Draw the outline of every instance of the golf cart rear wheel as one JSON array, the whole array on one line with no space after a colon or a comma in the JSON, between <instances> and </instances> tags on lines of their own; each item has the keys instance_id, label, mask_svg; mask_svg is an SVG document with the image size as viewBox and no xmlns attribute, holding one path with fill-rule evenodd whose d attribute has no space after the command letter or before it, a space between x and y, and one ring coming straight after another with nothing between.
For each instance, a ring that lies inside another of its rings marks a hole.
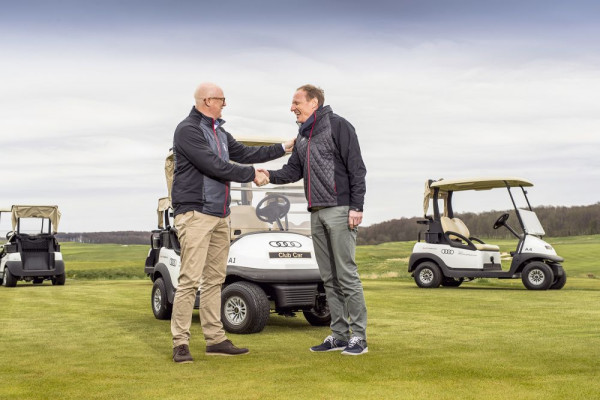
<instances>
[{"instance_id":1,"label":"golf cart rear wheel","mask_svg":"<svg viewBox=\"0 0 600 400\"><path fill-rule=\"evenodd\" d=\"M427 261L419 264L415 270L414 274L414 278L417 285L422 288L435 288L439 287L442 281L443 276L439 268L436 264L432 262Z\"/></svg>"},{"instance_id":2,"label":"golf cart rear wheel","mask_svg":"<svg viewBox=\"0 0 600 400\"><path fill-rule=\"evenodd\" d=\"M52 277L52 284L55 285L64 285L65 283L65 278L66 280L65 274L62 274Z\"/></svg>"},{"instance_id":3,"label":"golf cart rear wheel","mask_svg":"<svg viewBox=\"0 0 600 400\"><path fill-rule=\"evenodd\" d=\"M563 288L565 286L567 279L566 273L563 268L562 266L558 266L557 268L557 272L561 275L555 276L555 277L554 281L550 287L550 289L554 290L558 290Z\"/></svg>"},{"instance_id":4,"label":"golf cart rear wheel","mask_svg":"<svg viewBox=\"0 0 600 400\"><path fill-rule=\"evenodd\" d=\"M165 284L163 278L157 278L154 282L151 294L151 300L152 310L154 315L156 319L163 320L167 320L171 318L172 310L172 304L169 303Z\"/></svg>"},{"instance_id":5,"label":"golf cart rear wheel","mask_svg":"<svg viewBox=\"0 0 600 400\"><path fill-rule=\"evenodd\" d=\"M324 295L320 296L317 296L316 302L314 307L309 310L303 310L303 314L306 320L313 326L329 326L331 322L331 316L327 301Z\"/></svg>"},{"instance_id":6,"label":"golf cart rear wheel","mask_svg":"<svg viewBox=\"0 0 600 400\"><path fill-rule=\"evenodd\" d=\"M463 283L464 279L465 278L457 278L459 279L448 277L444 277L441 283L442 286L449 287L458 287Z\"/></svg>"},{"instance_id":7,"label":"golf cart rear wheel","mask_svg":"<svg viewBox=\"0 0 600 400\"><path fill-rule=\"evenodd\" d=\"M231 333L242 334L249 334L259 332L263 330L267 322L270 311L270 303L265 293L262 288L255 284L241 281L233 283L225 287L222 292L221 319L225 330Z\"/></svg>"},{"instance_id":8,"label":"golf cart rear wheel","mask_svg":"<svg viewBox=\"0 0 600 400\"><path fill-rule=\"evenodd\" d=\"M524 286L530 290L548 290L554 281L554 275L551 268L543 262L539 261L532 261L523 268L521 275Z\"/></svg>"},{"instance_id":9,"label":"golf cart rear wheel","mask_svg":"<svg viewBox=\"0 0 600 400\"><path fill-rule=\"evenodd\" d=\"M16 287L17 282L18 278L13 275L12 274L9 269L5 267L4 274L3 282L3 286L10 287Z\"/></svg>"}]
</instances>

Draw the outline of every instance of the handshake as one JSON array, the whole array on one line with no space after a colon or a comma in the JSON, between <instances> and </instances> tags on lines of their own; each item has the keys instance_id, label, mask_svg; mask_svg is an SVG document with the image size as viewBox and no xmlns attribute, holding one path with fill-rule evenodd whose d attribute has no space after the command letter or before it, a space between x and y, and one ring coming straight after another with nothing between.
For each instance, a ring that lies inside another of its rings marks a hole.
<instances>
[{"instance_id":1,"label":"handshake","mask_svg":"<svg viewBox=\"0 0 600 400\"><path fill-rule=\"evenodd\" d=\"M255 175L254 182L258 187L265 185L269 183L269 173L268 171L264 169L256 168L255 171Z\"/></svg>"}]
</instances>

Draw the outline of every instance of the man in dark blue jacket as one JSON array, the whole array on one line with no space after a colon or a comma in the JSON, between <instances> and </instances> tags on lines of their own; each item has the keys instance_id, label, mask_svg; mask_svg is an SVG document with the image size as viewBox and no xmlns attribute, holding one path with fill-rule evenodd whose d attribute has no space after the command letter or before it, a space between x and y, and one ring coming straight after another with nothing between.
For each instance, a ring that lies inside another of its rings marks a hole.
<instances>
[{"instance_id":1,"label":"man in dark blue jacket","mask_svg":"<svg viewBox=\"0 0 600 400\"><path fill-rule=\"evenodd\" d=\"M174 221L181 247L181 267L171 320L171 329L173 337L173 360L178 363L193 362L189 347L191 319L198 285L201 289L200 304L200 319L207 346L206 355L236 355L248 353L248 349L238 348L227 339L220 319L221 307L221 287L225 279L230 240L229 211L230 199L230 182L254 182L258 185L269 183L266 175L251 166L229 163L230 160L240 163L256 163L265 162L283 156L286 151L291 151L294 141L269 146L249 147L237 142L223 127L225 122L220 116L227 103L221 88L211 83L202 83L195 92L195 105L188 116L177 127L174 135L173 148L175 164L172 191L172 201L175 217Z\"/></svg>"},{"instance_id":2,"label":"man in dark blue jacket","mask_svg":"<svg viewBox=\"0 0 600 400\"><path fill-rule=\"evenodd\" d=\"M287 164L281 170L268 172L271 183L282 184L295 182L303 178L305 193L311 213L311 229L316 258L324 284L332 320L331 324L332 334L326 338L322 344L310 348L314 352L341 350L343 355L359 355L368 352L366 337L367 313L362 286L355 261L355 252L357 228L362 221L363 206L366 189L365 181L366 169L361 154L357 136L353 126L343 118L333 113L330 106L324 106L324 90L312 85L303 85L294 94L291 110L295 115L300 128L292 154Z\"/></svg>"}]
</instances>

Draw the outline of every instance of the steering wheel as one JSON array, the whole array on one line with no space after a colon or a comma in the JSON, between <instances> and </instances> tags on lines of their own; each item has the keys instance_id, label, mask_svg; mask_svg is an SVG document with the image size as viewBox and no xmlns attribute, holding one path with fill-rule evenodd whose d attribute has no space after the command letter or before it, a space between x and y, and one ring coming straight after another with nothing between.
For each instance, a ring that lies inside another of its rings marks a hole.
<instances>
[{"instance_id":1,"label":"steering wheel","mask_svg":"<svg viewBox=\"0 0 600 400\"><path fill-rule=\"evenodd\" d=\"M6 239L9 240L10 240L10 238L14 235L14 231L10 231L6 233Z\"/></svg>"},{"instance_id":2,"label":"steering wheel","mask_svg":"<svg viewBox=\"0 0 600 400\"><path fill-rule=\"evenodd\" d=\"M270 223L276 222L281 230L284 230L280 219L285 217L286 229L288 229L287 213L290 211L290 202L288 198L282 195L276 194L271 194L261 200L256 207L256 216L262 221Z\"/></svg>"},{"instance_id":3,"label":"steering wheel","mask_svg":"<svg viewBox=\"0 0 600 400\"><path fill-rule=\"evenodd\" d=\"M493 226L493 229L498 229L503 226L508 219L509 218L509 214L507 213L503 214L496 220L496 221Z\"/></svg>"}]
</instances>

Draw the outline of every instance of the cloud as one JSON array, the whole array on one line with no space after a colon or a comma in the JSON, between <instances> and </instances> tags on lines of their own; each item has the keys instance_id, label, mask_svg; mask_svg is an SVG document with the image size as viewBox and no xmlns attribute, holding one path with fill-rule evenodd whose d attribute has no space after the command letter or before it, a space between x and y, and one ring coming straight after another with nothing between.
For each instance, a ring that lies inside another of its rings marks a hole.
<instances>
[{"instance_id":1,"label":"cloud","mask_svg":"<svg viewBox=\"0 0 600 400\"><path fill-rule=\"evenodd\" d=\"M200 20L194 18L192 3L178 3L162 10L159 2L151 2L131 21L132 8L117 14L118 5L111 2L91 8L75 7L63 16L51 7L30 19L32 30L15 28L14 17L2 30L0 74L6 77L0 97L0 122L3 162L12 168L1 189L3 203L58 203L63 210L62 230L69 231L153 229L156 200L165 194L162 166L176 124L190 112L194 86L207 79L222 85L229 103L225 111L226 129L237 136L293 137L297 130L288 107L295 88L310 81L325 88L327 103L356 127L368 171L365 223L369 224L393 218L420 214L423 181L430 178L496 175L514 175L532 179L537 186L534 204L574 205L598 202L600 192L588 182L597 181L600 120L595 109L600 102L600 74L597 44L589 39L591 18L551 6L527 28L522 22L543 3L519 6L510 1L506 9L482 7L479 2L457 2L455 10L437 2L400 2L381 2L372 14L359 14L357 2L344 9L340 3L319 4L320 14L278 6L270 13L241 13L253 7L241 4L231 18ZM502 204L465 202L465 210L482 211ZM314 15L314 27L305 19ZM62 2L63 11L74 4ZM185 16L175 22L172 15Z\"/></svg>"}]
</instances>

